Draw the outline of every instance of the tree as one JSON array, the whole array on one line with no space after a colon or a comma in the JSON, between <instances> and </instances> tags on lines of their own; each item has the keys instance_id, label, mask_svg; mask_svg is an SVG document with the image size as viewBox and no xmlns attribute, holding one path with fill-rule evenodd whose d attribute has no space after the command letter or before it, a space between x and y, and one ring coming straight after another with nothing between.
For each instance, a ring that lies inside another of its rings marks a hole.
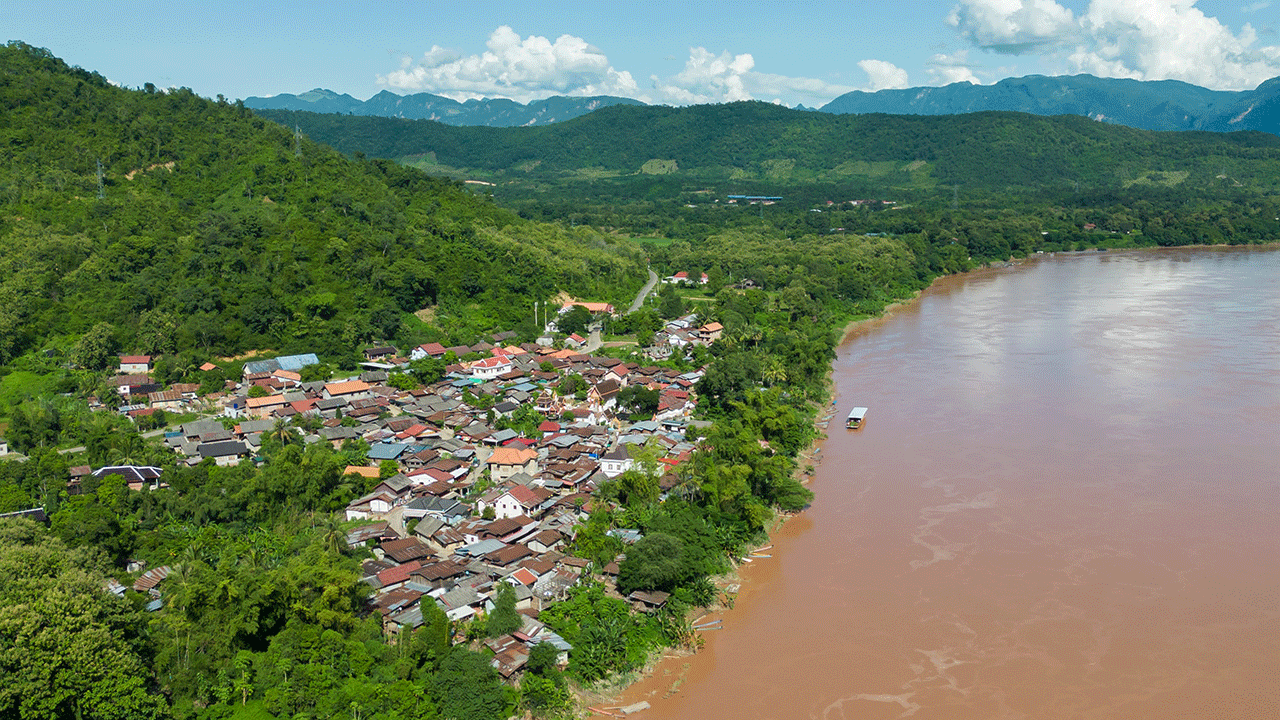
<instances>
[{"instance_id":1,"label":"tree","mask_svg":"<svg viewBox=\"0 0 1280 720\"><path fill-rule=\"evenodd\" d=\"M521 624L521 617L516 610L516 601L514 589L508 583L502 583L496 594L494 601L494 608L486 618L486 631L489 637L498 637L511 633L520 628Z\"/></svg>"},{"instance_id":2,"label":"tree","mask_svg":"<svg viewBox=\"0 0 1280 720\"><path fill-rule=\"evenodd\" d=\"M648 388L642 385L637 384L625 387L618 394L617 403L627 409L635 416L651 416L656 413L659 406L660 398L658 390Z\"/></svg>"},{"instance_id":3,"label":"tree","mask_svg":"<svg viewBox=\"0 0 1280 720\"><path fill-rule=\"evenodd\" d=\"M580 305L575 305L571 308L558 316L555 322L557 329L561 332L567 334L581 334L587 331L587 327L592 319L591 313L584 307Z\"/></svg>"},{"instance_id":4,"label":"tree","mask_svg":"<svg viewBox=\"0 0 1280 720\"><path fill-rule=\"evenodd\" d=\"M100 560L91 552L71 550L28 520L0 520L0 575L6 579L0 586L0 637L7 638L0 648L0 717L66 719L90 718L167 718L167 706L162 696L150 694L151 674L134 649L141 621L125 600L101 591L106 578L100 571Z\"/></svg>"},{"instance_id":5,"label":"tree","mask_svg":"<svg viewBox=\"0 0 1280 720\"><path fill-rule=\"evenodd\" d=\"M491 667L484 656L461 647L455 647L442 662L432 682L433 693L442 716L451 720L500 720L509 716L514 705L510 691L501 682L496 670Z\"/></svg>"},{"instance_id":6,"label":"tree","mask_svg":"<svg viewBox=\"0 0 1280 720\"><path fill-rule=\"evenodd\" d=\"M158 308L153 308L142 313L138 321L138 347L144 353L150 355L156 355L173 351L176 347L177 332L179 324L176 318L171 314Z\"/></svg>"},{"instance_id":7,"label":"tree","mask_svg":"<svg viewBox=\"0 0 1280 720\"><path fill-rule=\"evenodd\" d=\"M89 370L100 371L108 368L116 359L116 345L114 337L114 327L109 323L101 322L95 325L78 340L71 352L71 359L74 364Z\"/></svg>"},{"instance_id":8,"label":"tree","mask_svg":"<svg viewBox=\"0 0 1280 720\"><path fill-rule=\"evenodd\" d=\"M626 595L635 590L658 590L670 592L678 585L690 578L692 574L685 558L685 543L677 537L663 533L650 533L637 542L628 550L626 559L621 564L617 582L619 592Z\"/></svg>"},{"instance_id":9,"label":"tree","mask_svg":"<svg viewBox=\"0 0 1280 720\"><path fill-rule=\"evenodd\" d=\"M682 316L685 311L684 300L678 295L675 284L664 284L659 294L659 306L658 311L660 316L665 319L670 319Z\"/></svg>"}]
</instances>

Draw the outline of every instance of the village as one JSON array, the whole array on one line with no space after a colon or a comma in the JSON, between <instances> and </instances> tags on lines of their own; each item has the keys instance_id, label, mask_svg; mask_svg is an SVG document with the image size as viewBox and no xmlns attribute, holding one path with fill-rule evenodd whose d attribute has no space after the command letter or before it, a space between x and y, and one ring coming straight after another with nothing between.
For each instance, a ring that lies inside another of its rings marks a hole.
<instances>
[{"instance_id":1,"label":"village","mask_svg":"<svg viewBox=\"0 0 1280 720\"><path fill-rule=\"evenodd\" d=\"M508 680L521 671L534 644L551 642L564 664L573 648L536 620L541 610L560 599L586 574L601 579L612 593L623 555L601 568L563 552L599 500L594 490L631 470L655 475L664 496L677 485L680 466L689 461L707 424L694 418L701 369L686 372L582 352L579 335L511 345L515 333L498 333L475 345L447 347L431 342L404 351L388 346L365 348L361 371L351 376L304 383L302 371L321 362L314 353L245 362L240 380L227 380L223 390L200 396L196 384L157 387L151 377L151 357L122 355L114 384L122 395L118 412L140 419L160 410L179 413L199 411L212 415L163 432L163 442L186 464L209 462L222 466L261 461L262 443L283 433L306 445L328 442L336 449L367 443L366 462L345 467L357 487L370 488L343 510L349 548L370 547L373 557L363 562L363 581L372 588L368 610L381 616L384 633L392 638L423 625L423 603L435 603L451 621L466 621L492 612L499 588L511 586L523 625L511 634L487 640L494 668ZM688 315L669 321L659 335L658 358L718 340L723 328ZM133 490L164 487L161 468L123 465L72 468L68 489L72 494L87 476L120 475ZM424 359L445 364L440 381L406 390L390 383ZM170 567L140 567L134 590L152 595L152 610L161 606L161 585ZM655 611L667 603L666 593L636 591L625 597L637 611ZM638 530L610 530L626 547L642 538ZM599 303L594 312L612 312L612 307Z\"/></svg>"}]
</instances>

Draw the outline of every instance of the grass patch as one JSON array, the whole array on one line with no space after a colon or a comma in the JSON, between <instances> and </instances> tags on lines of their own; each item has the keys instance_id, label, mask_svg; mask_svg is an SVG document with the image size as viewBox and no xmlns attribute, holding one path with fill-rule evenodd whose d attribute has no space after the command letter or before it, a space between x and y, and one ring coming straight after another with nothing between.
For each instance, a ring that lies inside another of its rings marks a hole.
<instances>
[{"instance_id":1,"label":"grass patch","mask_svg":"<svg viewBox=\"0 0 1280 720\"><path fill-rule=\"evenodd\" d=\"M872 162L860 160L843 162L834 168L833 172L838 175L850 176L883 177L898 169L895 161L880 161ZM916 169L909 166L902 169L908 171Z\"/></svg>"},{"instance_id":2,"label":"grass patch","mask_svg":"<svg viewBox=\"0 0 1280 720\"><path fill-rule=\"evenodd\" d=\"M650 159L641 166L640 171L642 174L653 175L662 175L674 173L679 169L676 160Z\"/></svg>"},{"instance_id":3,"label":"grass patch","mask_svg":"<svg viewBox=\"0 0 1280 720\"><path fill-rule=\"evenodd\" d=\"M234 704L232 714L228 716L229 720L276 720L276 716L269 713L265 708L264 701L260 700L253 700L244 705Z\"/></svg>"},{"instance_id":4,"label":"grass patch","mask_svg":"<svg viewBox=\"0 0 1280 720\"><path fill-rule=\"evenodd\" d=\"M1173 187L1182 183L1189 177L1191 171L1147 171L1133 180L1124 182L1125 188L1135 185Z\"/></svg>"},{"instance_id":5,"label":"grass patch","mask_svg":"<svg viewBox=\"0 0 1280 720\"><path fill-rule=\"evenodd\" d=\"M55 376L25 371L15 371L0 378L0 414L7 416L9 406L30 397L36 397L54 392Z\"/></svg>"}]
</instances>

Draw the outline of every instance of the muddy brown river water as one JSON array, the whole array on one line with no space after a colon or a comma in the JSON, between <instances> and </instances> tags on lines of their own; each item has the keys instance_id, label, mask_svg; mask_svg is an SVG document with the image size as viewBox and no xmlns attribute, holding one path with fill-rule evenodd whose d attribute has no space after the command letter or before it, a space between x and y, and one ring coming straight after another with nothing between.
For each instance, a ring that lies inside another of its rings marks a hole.
<instances>
[{"instance_id":1,"label":"muddy brown river water","mask_svg":"<svg viewBox=\"0 0 1280 720\"><path fill-rule=\"evenodd\" d=\"M1199 250L1047 256L1020 266L945 279L885 318L864 325L841 347L834 371L838 422L854 404L870 407L865 428L851 433L833 422L813 485L817 502L776 534L772 556L743 567L744 589L698 656L662 661L654 675L629 689L614 704L649 700L641 718L1000 719L1101 718L1280 718L1280 250Z\"/></svg>"}]
</instances>

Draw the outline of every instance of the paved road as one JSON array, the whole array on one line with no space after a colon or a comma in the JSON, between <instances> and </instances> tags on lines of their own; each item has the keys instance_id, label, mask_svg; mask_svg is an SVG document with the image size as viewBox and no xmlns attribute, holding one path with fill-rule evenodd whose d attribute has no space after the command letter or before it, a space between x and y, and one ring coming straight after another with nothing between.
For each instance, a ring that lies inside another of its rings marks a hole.
<instances>
[{"instance_id":1,"label":"paved road","mask_svg":"<svg viewBox=\"0 0 1280 720\"><path fill-rule=\"evenodd\" d=\"M592 326L586 343L582 352L589 355L600 348L603 344L600 326L598 323Z\"/></svg>"},{"instance_id":2,"label":"paved road","mask_svg":"<svg viewBox=\"0 0 1280 720\"><path fill-rule=\"evenodd\" d=\"M649 281L641 290L627 312L627 314L636 312L642 305L647 296L657 284L659 277L652 269L648 269Z\"/></svg>"}]
</instances>

